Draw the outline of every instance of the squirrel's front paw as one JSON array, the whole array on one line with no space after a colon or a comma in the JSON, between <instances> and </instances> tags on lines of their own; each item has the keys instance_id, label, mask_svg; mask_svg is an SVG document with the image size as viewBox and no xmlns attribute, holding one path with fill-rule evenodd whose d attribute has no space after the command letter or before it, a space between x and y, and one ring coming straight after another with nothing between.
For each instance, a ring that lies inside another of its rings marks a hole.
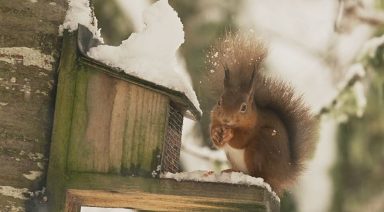
<instances>
[{"instance_id":1,"label":"squirrel's front paw","mask_svg":"<svg viewBox=\"0 0 384 212\"><path fill-rule=\"evenodd\" d=\"M222 139L222 143L226 143L230 141L233 137L234 136L233 134L233 130L230 128L225 127L223 128Z\"/></svg>"},{"instance_id":2,"label":"squirrel's front paw","mask_svg":"<svg viewBox=\"0 0 384 212\"><path fill-rule=\"evenodd\" d=\"M215 127L211 128L211 139L214 145L218 147L222 147L225 143L223 141L223 128L221 127Z\"/></svg>"}]
</instances>

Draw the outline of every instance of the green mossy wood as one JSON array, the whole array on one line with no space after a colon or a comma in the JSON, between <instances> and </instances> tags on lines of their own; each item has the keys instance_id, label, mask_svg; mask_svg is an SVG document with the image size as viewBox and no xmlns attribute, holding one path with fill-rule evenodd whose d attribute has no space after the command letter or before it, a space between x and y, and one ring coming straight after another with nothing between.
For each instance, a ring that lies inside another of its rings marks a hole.
<instances>
[{"instance_id":1,"label":"green mossy wood","mask_svg":"<svg viewBox=\"0 0 384 212\"><path fill-rule=\"evenodd\" d=\"M85 28L79 26L78 32L65 32L59 70L59 79L57 92L52 140L48 173L48 194L50 211L64 211L67 189L76 189L100 191L117 191L122 195L132 192L130 188L135 188L146 194L164 194L178 196L182 194L191 198L197 196L204 197L203 190L212 187L206 191L213 198L222 191L207 191L226 185L199 183L185 184L196 186L199 191L194 193L182 188L182 184L171 180L151 179L147 178L157 177L159 171L167 171L166 149L170 144L167 134L177 132L176 141L180 143L181 126L170 129L175 117L182 126L182 114L198 120L201 115L188 98L184 94L126 74L119 70L105 65L86 56L84 52L97 43ZM227 198L231 207L226 209L255 207L262 211L278 210L278 204L265 189L261 189L257 187L237 186L237 190L251 194L250 199L243 203L242 199L232 200L238 195L216 196L221 201ZM226 204L202 201L198 207L213 205L225 207ZM263 198L251 198L258 195ZM176 112L176 117L170 114ZM178 150L176 160L180 153Z\"/></svg>"},{"instance_id":2,"label":"green mossy wood","mask_svg":"<svg viewBox=\"0 0 384 212\"><path fill-rule=\"evenodd\" d=\"M167 125L168 108L170 103L167 97L136 85L130 84L102 73L88 69L82 65L78 71L78 76L76 84L71 131L68 153L68 169L72 171L108 173L122 173L132 175L137 175L142 174L147 175L151 173L160 163L153 164L152 158L156 157L155 153L160 154L159 150L162 149L164 135Z\"/></svg>"}]
</instances>

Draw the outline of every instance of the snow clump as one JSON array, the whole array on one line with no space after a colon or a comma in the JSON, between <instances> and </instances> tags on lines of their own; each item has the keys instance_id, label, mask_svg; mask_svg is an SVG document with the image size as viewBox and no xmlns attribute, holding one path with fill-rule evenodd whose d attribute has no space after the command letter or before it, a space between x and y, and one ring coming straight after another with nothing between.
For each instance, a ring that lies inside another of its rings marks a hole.
<instances>
[{"instance_id":1,"label":"snow clump","mask_svg":"<svg viewBox=\"0 0 384 212\"><path fill-rule=\"evenodd\" d=\"M62 35L64 30L65 29L66 29L71 32L72 32L78 29L78 25L81 24L85 26L94 34L95 38L98 38L103 44L103 40L101 36L100 30L97 25L97 20L91 8L90 7L89 0L68 0L68 10L67 10L64 22L59 28L59 34Z\"/></svg>"},{"instance_id":2,"label":"snow clump","mask_svg":"<svg viewBox=\"0 0 384 212\"><path fill-rule=\"evenodd\" d=\"M183 25L176 11L169 5L167 0L159 0L153 4L143 12L143 19L145 24L145 28L138 32L132 33L128 39L124 40L120 46L116 46L100 45L89 50L88 55L89 56L110 66L120 68L126 73L171 89L184 93L201 112L197 98L190 82L187 81L181 72L177 70L177 59L176 54L179 47L184 41L184 36Z\"/></svg>"},{"instance_id":3,"label":"snow clump","mask_svg":"<svg viewBox=\"0 0 384 212\"><path fill-rule=\"evenodd\" d=\"M205 182L224 183L241 185L256 186L262 187L266 189L271 192L276 200L280 201L279 197L272 191L271 187L268 183L264 182L264 178L257 178L244 174L240 172L223 172L219 173L204 171L191 171L193 172L188 172L172 173L168 172L161 174L160 178L174 179L177 181L190 181Z\"/></svg>"}]
</instances>

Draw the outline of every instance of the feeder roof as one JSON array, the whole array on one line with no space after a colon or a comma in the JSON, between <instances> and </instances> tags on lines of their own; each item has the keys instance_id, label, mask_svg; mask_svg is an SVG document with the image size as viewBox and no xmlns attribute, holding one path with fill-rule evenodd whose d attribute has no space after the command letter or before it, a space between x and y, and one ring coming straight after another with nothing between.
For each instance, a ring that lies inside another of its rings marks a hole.
<instances>
[{"instance_id":1,"label":"feeder roof","mask_svg":"<svg viewBox=\"0 0 384 212\"><path fill-rule=\"evenodd\" d=\"M87 53L91 47L95 47L102 44L97 38L94 38L93 33L86 27L80 24L79 25L77 35L77 47L79 54L79 61L94 67L98 70L102 71L109 75L140 86L150 89L163 94L169 97L174 104L181 110L186 117L191 119L196 120L200 119L201 115L201 111L193 103L183 92L161 85L155 83L141 78L125 72L120 68L110 66L88 56Z\"/></svg>"}]
</instances>

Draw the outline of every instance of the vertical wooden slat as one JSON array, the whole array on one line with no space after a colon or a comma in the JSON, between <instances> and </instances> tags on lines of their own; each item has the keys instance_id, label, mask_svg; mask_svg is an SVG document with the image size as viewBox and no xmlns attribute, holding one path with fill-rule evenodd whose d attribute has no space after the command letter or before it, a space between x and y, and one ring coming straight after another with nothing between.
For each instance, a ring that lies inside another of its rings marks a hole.
<instances>
[{"instance_id":1,"label":"vertical wooden slat","mask_svg":"<svg viewBox=\"0 0 384 212\"><path fill-rule=\"evenodd\" d=\"M149 106L149 102L146 96L146 93L144 89L137 89L138 93L138 98L139 104L137 109L138 111L136 115L137 119L136 124L137 137L135 138L135 142L137 146L137 148L135 160L139 167L143 166L142 161L143 155L140 154L143 152L143 145L145 142L145 136L146 138L145 131L147 122L146 117L146 110Z\"/></svg>"},{"instance_id":2,"label":"vertical wooden slat","mask_svg":"<svg viewBox=\"0 0 384 212\"><path fill-rule=\"evenodd\" d=\"M90 86L92 86L92 80L89 84L89 90L90 95L88 95L88 106L90 113L88 127L86 134L86 139L95 140L95 154L93 159L95 163L95 170L102 172L109 172L109 162L108 158L110 149L110 141L109 143L111 126L112 112L113 104L116 93L115 85L116 83L115 79L107 75L103 74L95 75L95 83L93 84L94 88L90 89Z\"/></svg>"},{"instance_id":3,"label":"vertical wooden slat","mask_svg":"<svg viewBox=\"0 0 384 212\"><path fill-rule=\"evenodd\" d=\"M162 116L158 116L157 118L157 122L155 123L158 123L157 129L158 128L163 130L155 130L153 134L157 133L157 137L161 138L163 140L161 148L158 149L157 156L156 161L157 165L161 165L161 157L163 157L162 152L163 152L166 141L166 131L168 130L169 124L169 117L170 103L169 99L161 98L160 99L158 95L158 99L157 97L155 105L166 105L166 107L155 107L154 109L155 113L159 114L163 114ZM164 127L160 124L164 123L166 127ZM165 119L162 118L166 117L165 118ZM153 151L155 150L154 148ZM156 170L159 171L161 170Z\"/></svg>"},{"instance_id":4,"label":"vertical wooden slat","mask_svg":"<svg viewBox=\"0 0 384 212\"><path fill-rule=\"evenodd\" d=\"M105 172L109 172L109 146L110 130L113 101L116 94L115 84L115 80L111 77L107 75L100 73L94 73L90 78L88 85L87 105L88 111L88 124L85 135L85 142L92 146L94 152L93 157L88 159L93 160L93 167L92 171Z\"/></svg>"},{"instance_id":5,"label":"vertical wooden slat","mask_svg":"<svg viewBox=\"0 0 384 212\"><path fill-rule=\"evenodd\" d=\"M132 114L134 115L131 117L133 122L129 122L132 123L130 126L125 126L132 129L133 131L132 138L131 136L132 149L125 149L128 151L132 151L131 163L133 161L137 161L138 159L138 147L141 128L140 124L141 124L140 120L140 116L142 104L142 96L141 89L137 89L137 88L133 86L129 86L131 87L131 92L134 94L131 96L129 108L130 107L134 108ZM134 169L136 168L134 167L130 167Z\"/></svg>"},{"instance_id":6,"label":"vertical wooden slat","mask_svg":"<svg viewBox=\"0 0 384 212\"><path fill-rule=\"evenodd\" d=\"M76 47L76 37L65 30L63 38L63 47L61 51L61 55L59 69L59 75L55 107L54 123L52 135L52 139L49 163L47 186L47 192L49 199L49 211L59 211L63 210L65 197L64 193L65 183L65 178L67 166L67 156L68 144L71 132L72 118L74 103L77 74L75 61L77 56Z\"/></svg>"},{"instance_id":7,"label":"vertical wooden slat","mask_svg":"<svg viewBox=\"0 0 384 212\"><path fill-rule=\"evenodd\" d=\"M134 103L131 103L131 99L134 98L135 94L134 91L131 86L128 85L129 91L129 93L127 93L127 98L128 106L127 104L126 123L125 128L123 148L122 167L123 168L122 172L127 173L125 172L130 172L123 167L128 167L130 166L129 161L132 161L133 155L134 154L133 150L132 143L127 143L126 138L133 136L134 132L134 128L132 127L135 122L135 118L136 114L135 107L131 106Z\"/></svg>"},{"instance_id":8,"label":"vertical wooden slat","mask_svg":"<svg viewBox=\"0 0 384 212\"><path fill-rule=\"evenodd\" d=\"M73 123L69 154L69 166L70 170L78 171L109 172L109 161L110 133L111 117L115 94L116 94L115 83L115 79L105 74L87 70L80 69L77 83L75 105L75 110L73 116Z\"/></svg>"},{"instance_id":9,"label":"vertical wooden slat","mask_svg":"<svg viewBox=\"0 0 384 212\"><path fill-rule=\"evenodd\" d=\"M156 107L156 105L163 104L165 104L161 102L164 101L164 98L158 98L160 97L155 95L157 94L152 94L153 98L152 99L152 104L151 111L156 114L161 114L161 112L165 108L160 109L159 107ZM157 136L162 139L162 143L161 148L162 149L164 145L165 139L163 132L165 132L160 129L166 129L162 126L158 126L160 125L150 128L149 133L149 134L154 135L157 133ZM159 152L156 153L159 155L152 155L151 167L152 166L154 167L160 164L161 151L159 147ZM163 116L158 116L154 118L156 119L151 122L155 123L162 123L164 122L166 126L167 124L167 117L166 113L164 113L165 117L165 121ZM155 146L156 144L156 140L150 140L148 145L151 146ZM167 106L165 109L169 106L167 104Z\"/></svg>"},{"instance_id":10,"label":"vertical wooden slat","mask_svg":"<svg viewBox=\"0 0 384 212\"><path fill-rule=\"evenodd\" d=\"M77 71L76 89L75 90L74 106L72 116L72 126L69 143L68 152L68 170L81 170L84 168L91 166L92 161L88 160L83 160L82 157L87 158L92 156L93 152L89 145L83 143L85 130L87 125L87 112L86 101L88 81L89 76L88 73L79 67Z\"/></svg>"},{"instance_id":11,"label":"vertical wooden slat","mask_svg":"<svg viewBox=\"0 0 384 212\"><path fill-rule=\"evenodd\" d=\"M116 84L116 94L113 105L111 121L110 130L110 141L109 146L110 144L109 161L109 171L115 173L120 173L121 169L122 158L123 148L123 141L125 129L127 108L128 106L128 98L127 94L129 91L129 87L126 82L119 80Z\"/></svg>"},{"instance_id":12,"label":"vertical wooden slat","mask_svg":"<svg viewBox=\"0 0 384 212\"><path fill-rule=\"evenodd\" d=\"M154 115L157 116L161 115L157 113L152 109L157 106L153 104L153 101L156 96L154 92L151 92L147 90L144 94L146 101L147 106L144 108L143 115L144 113L143 120L143 124L150 124L154 123L152 119L154 118ZM149 149L154 146L157 146L158 144L152 142L157 141L163 142L159 139L156 139L152 138L156 135L150 133L151 129L153 129L156 127L144 127L142 131L143 137L144 138L146 142L142 142L140 146L140 152L144 153L146 149ZM140 164L144 167L151 167L151 160L149 160L145 157L140 157ZM148 115L150 114L155 114L153 115Z\"/></svg>"},{"instance_id":13,"label":"vertical wooden slat","mask_svg":"<svg viewBox=\"0 0 384 212\"><path fill-rule=\"evenodd\" d=\"M145 92L146 99L148 100L148 107L146 107L146 111L143 112L146 114L152 113L154 114L158 114L156 110L156 105L154 105L154 101L158 96L153 92ZM144 135L147 137L155 136L154 131L156 132L157 127L146 127L143 131ZM159 141L156 139L145 139L148 141L145 143L145 147L143 142L142 147L144 148L149 148L150 148L157 145L157 144L153 142ZM151 167L151 160L146 160L143 156L140 161L143 167ZM145 116L144 119L146 119L146 123L151 123L149 124L156 123L151 119L155 118L152 116Z\"/></svg>"},{"instance_id":14,"label":"vertical wooden slat","mask_svg":"<svg viewBox=\"0 0 384 212\"><path fill-rule=\"evenodd\" d=\"M164 139L164 134L166 126L167 112L169 105L169 101L168 97L134 85L129 85L130 89L128 97L127 122L124 140L124 145L123 162L122 164L125 174L142 175L142 174L147 175L151 173L154 168L152 162L154 157L156 157L156 150L160 150L162 147Z\"/></svg>"}]
</instances>

